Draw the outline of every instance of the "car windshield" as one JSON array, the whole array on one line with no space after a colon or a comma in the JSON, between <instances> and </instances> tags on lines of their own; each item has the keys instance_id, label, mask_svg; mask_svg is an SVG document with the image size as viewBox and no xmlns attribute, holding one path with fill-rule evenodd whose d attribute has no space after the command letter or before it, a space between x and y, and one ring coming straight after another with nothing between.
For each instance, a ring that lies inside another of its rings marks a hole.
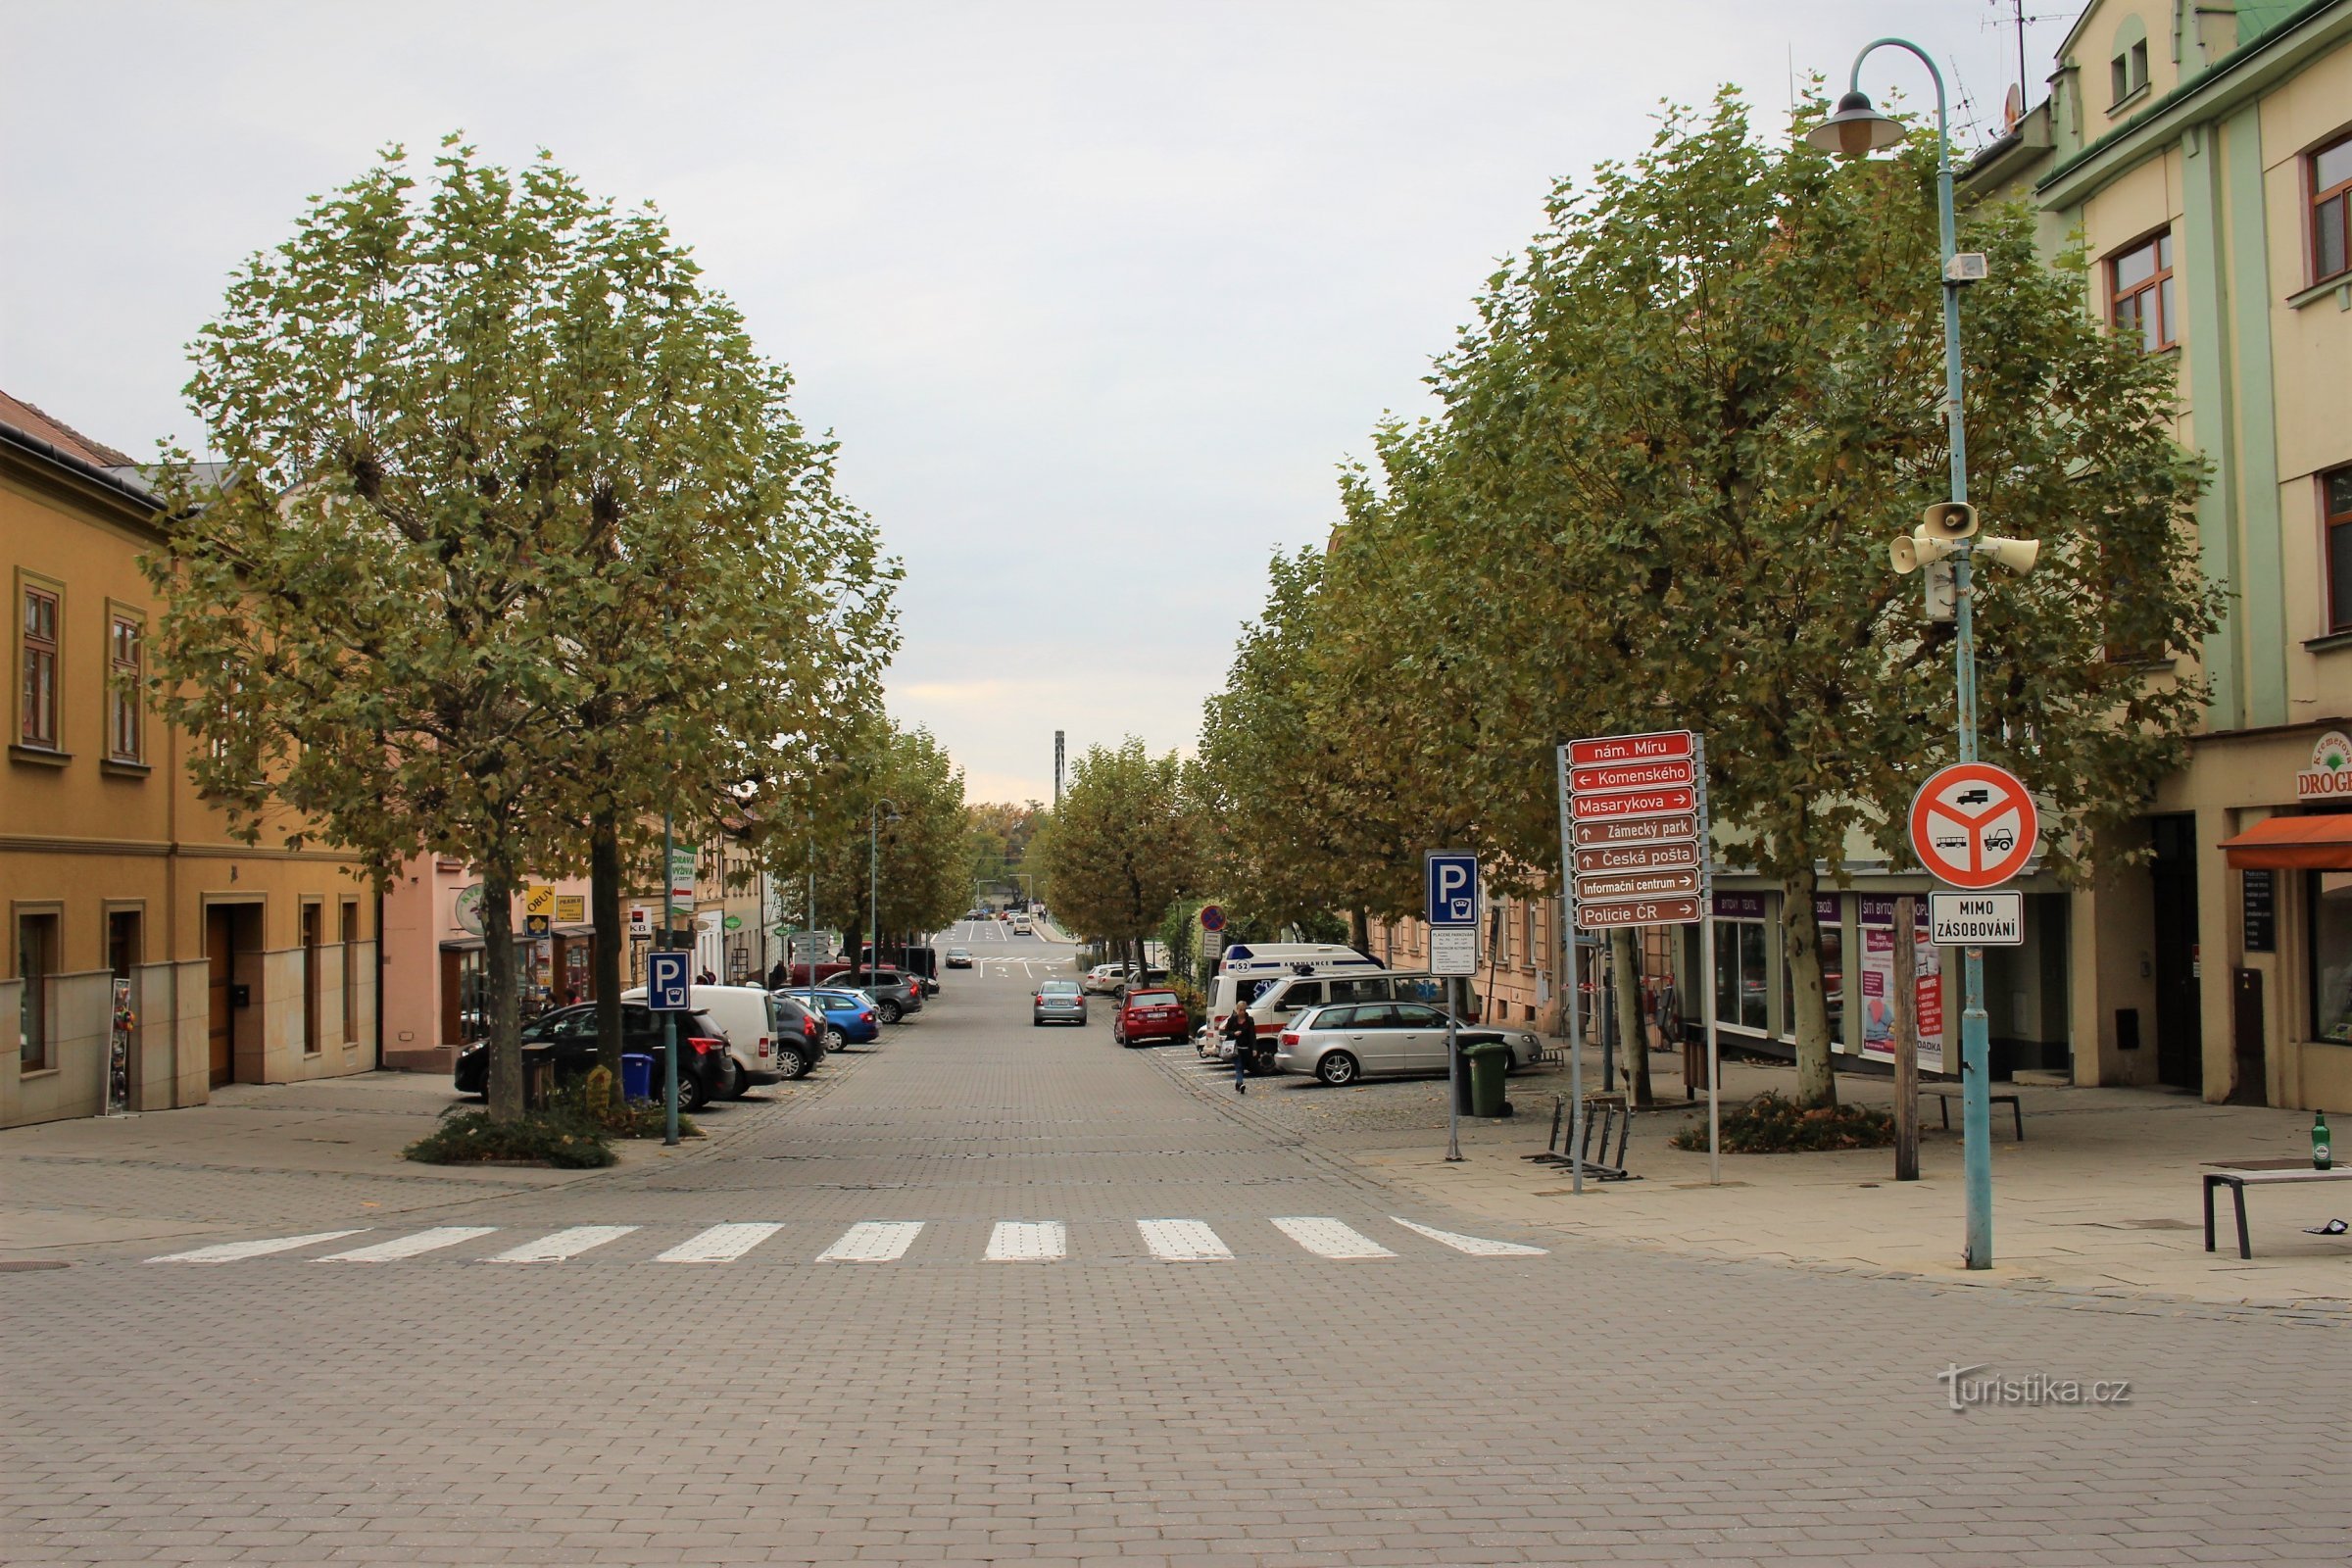
<instances>
[{"instance_id":1,"label":"car windshield","mask_svg":"<svg viewBox=\"0 0 2352 1568\"><path fill-rule=\"evenodd\" d=\"M1156 991L1135 991L1130 993L1128 1000L1131 1006L1151 1006L1173 1005L1177 1004L1177 998L1172 992Z\"/></svg>"}]
</instances>

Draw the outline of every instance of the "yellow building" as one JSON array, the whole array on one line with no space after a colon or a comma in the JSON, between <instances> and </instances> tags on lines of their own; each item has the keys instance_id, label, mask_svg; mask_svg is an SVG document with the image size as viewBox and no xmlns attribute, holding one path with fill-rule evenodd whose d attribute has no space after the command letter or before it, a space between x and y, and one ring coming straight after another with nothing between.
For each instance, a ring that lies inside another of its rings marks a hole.
<instances>
[{"instance_id":1,"label":"yellow building","mask_svg":"<svg viewBox=\"0 0 2352 1568\"><path fill-rule=\"evenodd\" d=\"M2166 1084L2221 1099L2308 1108L2352 1103L2352 817L2335 798L2352 728L2352 0L2097 0L2082 13L2060 50L2047 98L1973 164L1972 193L2031 200L2050 244L2080 238L2091 261L2087 309L2178 368L2180 439L2212 465L2196 531L2206 574L2230 592L2225 623L2202 649L2150 675L2202 672L2214 694L2187 766L2164 781L2144 817L2110 850L2099 885L2071 896L2073 1074L2078 1083Z\"/></svg>"},{"instance_id":2,"label":"yellow building","mask_svg":"<svg viewBox=\"0 0 2352 1568\"><path fill-rule=\"evenodd\" d=\"M186 778L186 738L144 701L149 635L161 612L137 560L160 547L154 504L126 457L0 393L0 565L11 600L7 660L15 719L0 783L0 900L8 930L0 1016L17 1021L21 1049L0 1067L0 1127L100 1113L110 1104L136 1111L201 1103L219 1083L289 1081L363 1071L376 1062L376 904L359 862L345 854L285 848L282 829L245 846Z\"/></svg>"}]
</instances>

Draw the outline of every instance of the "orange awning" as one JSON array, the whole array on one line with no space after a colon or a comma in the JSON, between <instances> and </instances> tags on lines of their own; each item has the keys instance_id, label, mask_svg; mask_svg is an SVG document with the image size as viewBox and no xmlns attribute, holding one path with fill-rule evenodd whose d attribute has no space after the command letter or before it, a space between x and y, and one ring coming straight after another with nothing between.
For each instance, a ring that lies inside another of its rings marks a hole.
<instances>
[{"instance_id":1,"label":"orange awning","mask_svg":"<svg viewBox=\"0 0 2352 1568\"><path fill-rule=\"evenodd\" d=\"M2352 814L2278 815L2265 819L2244 832L2221 842L2230 867L2238 869L2296 869L2352 870Z\"/></svg>"}]
</instances>

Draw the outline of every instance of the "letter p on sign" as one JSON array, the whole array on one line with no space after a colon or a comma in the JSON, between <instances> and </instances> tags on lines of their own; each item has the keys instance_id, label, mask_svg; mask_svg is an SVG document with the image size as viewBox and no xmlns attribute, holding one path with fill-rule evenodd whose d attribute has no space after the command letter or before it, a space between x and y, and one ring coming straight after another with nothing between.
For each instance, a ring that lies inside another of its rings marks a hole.
<instances>
[{"instance_id":1,"label":"letter p on sign","mask_svg":"<svg viewBox=\"0 0 2352 1568\"><path fill-rule=\"evenodd\" d=\"M1475 926L1477 919L1478 865L1475 855L1464 852L1426 852L1425 864L1428 923L1433 926Z\"/></svg>"}]
</instances>

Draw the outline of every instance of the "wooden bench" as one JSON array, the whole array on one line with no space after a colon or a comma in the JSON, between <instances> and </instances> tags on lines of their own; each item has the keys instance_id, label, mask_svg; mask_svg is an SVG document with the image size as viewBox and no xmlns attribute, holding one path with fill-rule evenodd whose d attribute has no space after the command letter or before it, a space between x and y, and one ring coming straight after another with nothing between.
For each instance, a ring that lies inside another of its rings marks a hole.
<instances>
[{"instance_id":1,"label":"wooden bench","mask_svg":"<svg viewBox=\"0 0 2352 1568\"><path fill-rule=\"evenodd\" d=\"M1964 1098L1965 1090L1963 1086L1922 1084L1919 1091L1924 1096L1931 1096L1938 1100L1941 1130L1949 1131L1949 1108L1953 1101ZM2023 1142L2022 1106L2019 1094L1994 1092L1989 1095L1989 1104L1996 1105L2006 1103L2012 1107L2017 1141Z\"/></svg>"},{"instance_id":2,"label":"wooden bench","mask_svg":"<svg viewBox=\"0 0 2352 1568\"><path fill-rule=\"evenodd\" d=\"M2352 1180L2352 1167L2338 1165L2323 1171L2312 1166L2308 1158L2289 1156L2207 1162L2203 1170L2203 1193L2206 1251L2215 1251L2214 1194L2217 1186L2228 1185L2232 1190L2240 1259L2251 1258L2244 1195L2246 1186Z\"/></svg>"}]
</instances>

